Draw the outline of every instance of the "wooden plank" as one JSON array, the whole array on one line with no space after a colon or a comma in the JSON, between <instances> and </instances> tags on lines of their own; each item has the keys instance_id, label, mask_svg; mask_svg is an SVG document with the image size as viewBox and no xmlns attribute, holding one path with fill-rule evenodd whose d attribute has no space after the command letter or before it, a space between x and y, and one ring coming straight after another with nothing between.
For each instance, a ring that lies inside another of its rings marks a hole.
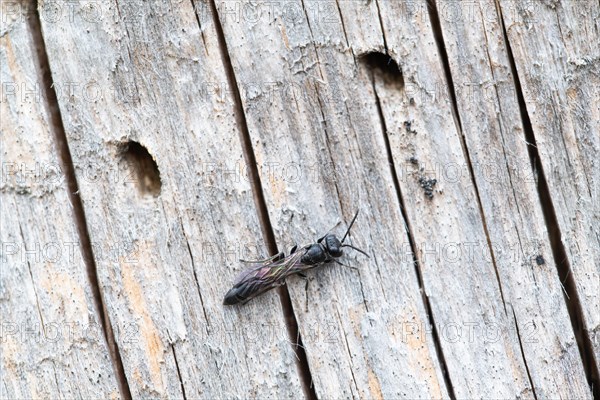
<instances>
[{"instance_id":1,"label":"wooden plank","mask_svg":"<svg viewBox=\"0 0 600 400\"><path fill-rule=\"evenodd\" d=\"M352 233L352 242L372 254L370 260L348 251L344 262L356 266L357 270L334 265L309 273L309 286L294 278L287 280L294 310L303 340L317 397L388 398L437 398L449 396L428 322L389 162L369 72L358 61L348 45L336 1L286 1L278 6L265 2L256 2L244 9L235 7L237 2L216 2L238 85L241 89L244 109L261 176L270 217L281 250L294 243L305 244L320 236L342 219L348 222L356 209L362 210ZM370 46L383 47L383 36L374 34L366 27L351 35L346 24L349 40L360 49ZM367 26L369 21L377 21L376 6L363 4L353 12ZM324 332L329 340L325 343L314 339ZM344 2L340 7L355 6L358 2ZM331 327L325 332L314 329L325 325ZM344 224L334 231L343 234Z\"/></svg>"},{"instance_id":2,"label":"wooden plank","mask_svg":"<svg viewBox=\"0 0 600 400\"><path fill-rule=\"evenodd\" d=\"M527 109L560 232L560 239L565 249L568 263L570 269L562 279L571 274L580 304L585 334L590 340L597 371L600 364L600 237L598 233L600 225L600 163L598 156L600 149L600 51L598 44L598 32L600 28L600 6L598 2L585 0L550 3L536 2L527 5L508 1L500 2L508 36L523 89Z\"/></svg>"},{"instance_id":3,"label":"wooden plank","mask_svg":"<svg viewBox=\"0 0 600 400\"><path fill-rule=\"evenodd\" d=\"M1 388L0 398L120 398L119 392L98 312L95 307L68 193L66 179L55 147L45 88L41 84L42 72L37 55L37 46L27 18L36 18L15 2L12 8L3 8L0 42L1 99L0 154L2 161L2 174L0 184L0 239L2 246L0 257L0 312L2 316Z\"/></svg>"},{"instance_id":4,"label":"wooden plank","mask_svg":"<svg viewBox=\"0 0 600 400\"><path fill-rule=\"evenodd\" d=\"M375 89L380 101L409 222L423 276L425 290L429 298L436 323L440 326L442 347L456 398L532 397L532 390L521 351L513 314L507 312L488 243L476 191L470 176L468 157L462 146L460 127L452 111L452 102L433 32L426 2L377 1L388 53L399 63L403 78L400 87L389 85L384 78L376 76Z\"/></svg>"},{"instance_id":5,"label":"wooden plank","mask_svg":"<svg viewBox=\"0 0 600 400\"><path fill-rule=\"evenodd\" d=\"M571 324L549 239L530 161L509 59L503 36L501 17L496 11L495 2L461 3L439 1L437 7L455 90L458 112L466 142L490 240L493 245L495 262L509 316L514 315L522 348L535 394L539 398L590 398L591 395Z\"/></svg>"},{"instance_id":6,"label":"wooden plank","mask_svg":"<svg viewBox=\"0 0 600 400\"><path fill-rule=\"evenodd\" d=\"M223 307L223 297L241 266L237 258L258 258L257 250L263 248L250 185L244 174L242 151L214 27L210 19L203 19L200 31L191 3L113 1L78 5L70 22L60 24L41 21L55 83L75 82L75 93L59 99L93 241L99 244L95 254L100 282L109 313L116 327L127 327L116 334L132 397L206 398L229 397L285 398L295 396L302 391L278 298L271 292L260 302L241 307ZM143 180L135 179L136 164L149 166ZM140 152L126 151L129 140L140 143ZM152 157L139 159L144 147ZM161 178L152 169L153 159ZM109 244L118 251L107 252ZM100 8L94 14L89 6Z\"/></svg>"}]
</instances>

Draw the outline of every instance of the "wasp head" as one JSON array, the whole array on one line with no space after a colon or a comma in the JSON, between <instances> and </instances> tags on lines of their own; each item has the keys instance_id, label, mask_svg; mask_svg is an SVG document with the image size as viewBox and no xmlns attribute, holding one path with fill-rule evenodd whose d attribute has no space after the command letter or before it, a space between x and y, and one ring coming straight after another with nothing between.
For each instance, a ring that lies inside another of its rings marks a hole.
<instances>
[{"instance_id":1,"label":"wasp head","mask_svg":"<svg viewBox=\"0 0 600 400\"><path fill-rule=\"evenodd\" d=\"M336 236L332 234L327 234L323 239L323 244L330 255L335 258L342 256L343 252L342 251L342 244Z\"/></svg>"}]
</instances>

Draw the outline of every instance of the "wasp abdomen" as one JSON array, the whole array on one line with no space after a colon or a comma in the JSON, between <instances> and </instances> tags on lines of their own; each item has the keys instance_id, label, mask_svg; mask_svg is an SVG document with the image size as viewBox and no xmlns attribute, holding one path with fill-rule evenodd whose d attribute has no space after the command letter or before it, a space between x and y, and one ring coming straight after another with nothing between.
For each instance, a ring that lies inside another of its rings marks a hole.
<instances>
[{"instance_id":1,"label":"wasp abdomen","mask_svg":"<svg viewBox=\"0 0 600 400\"><path fill-rule=\"evenodd\" d=\"M240 295L238 288L234 287L227 292L224 298L223 304L226 305L232 305L236 304L245 300L245 298L244 297Z\"/></svg>"},{"instance_id":2,"label":"wasp abdomen","mask_svg":"<svg viewBox=\"0 0 600 400\"><path fill-rule=\"evenodd\" d=\"M226 294L224 299L223 304L228 305L233 305L239 303L243 303L250 299L260 288L257 282L251 281L253 282L246 282L236 285L229 290Z\"/></svg>"}]
</instances>

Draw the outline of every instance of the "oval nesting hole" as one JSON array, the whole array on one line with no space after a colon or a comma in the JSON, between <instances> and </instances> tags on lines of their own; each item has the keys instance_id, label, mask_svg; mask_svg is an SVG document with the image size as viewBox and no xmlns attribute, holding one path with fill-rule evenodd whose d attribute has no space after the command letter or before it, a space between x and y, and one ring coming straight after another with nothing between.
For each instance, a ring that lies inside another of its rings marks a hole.
<instances>
[{"instance_id":1,"label":"oval nesting hole","mask_svg":"<svg viewBox=\"0 0 600 400\"><path fill-rule=\"evenodd\" d=\"M387 80L401 84L403 87L404 83L402 72L397 62L393 58L386 54L381 52L374 51L360 55L360 60L371 69L380 71Z\"/></svg>"},{"instance_id":2,"label":"oval nesting hole","mask_svg":"<svg viewBox=\"0 0 600 400\"><path fill-rule=\"evenodd\" d=\"M146 195L159 196L161 189L161 183L160 172L158 168L157 163L145 147L136 141L130 141L124 145L123 156L128 168L130 169L129 180L137 183L138 189L142 195Z\"/></svg>"}]
</instances>

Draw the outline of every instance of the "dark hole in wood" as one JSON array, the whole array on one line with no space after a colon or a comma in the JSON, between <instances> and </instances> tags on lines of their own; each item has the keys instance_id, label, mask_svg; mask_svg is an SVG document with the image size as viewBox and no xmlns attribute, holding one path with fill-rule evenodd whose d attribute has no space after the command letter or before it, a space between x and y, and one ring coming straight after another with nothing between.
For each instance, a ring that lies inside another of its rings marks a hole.
<instances>
[{"instance_id":1,"label":"dark hole in wood","mask_svg":"<svg viewBox=\"0 0 600 400\"><path fill-rule=\"evenodd\" d=\"M363 55L360 58L362 62L372 69L380 71L384 76L387 79L403 84L403 76L399 66L395 60L387 54L380 52L371 52Z\"/></svg>"},{"instance_id":2,"label":"dark hole in wood","mask_svg":"<svg viewBox=\"0 0 600 400\"><path fill-rule=\"evenodd\" d=\"M159 169L154 159L145 147L139 143L134 141L129 141L124 148L124 159L131 172L128 180L135 180L141 193L145 195L159 196L161 189L161 181Z\"/></svg>"},{"instance_id":3,"label":"dark hole in wood","mask_svg":"<svg viewBox=\"0 0 600 400\"><path fill-rule=\"evenodd\" d=\"M536 258L536 261L537 265L543 265L545 264L545 260L542 255L538 255Z\"/></svg>"}]
</instances>

